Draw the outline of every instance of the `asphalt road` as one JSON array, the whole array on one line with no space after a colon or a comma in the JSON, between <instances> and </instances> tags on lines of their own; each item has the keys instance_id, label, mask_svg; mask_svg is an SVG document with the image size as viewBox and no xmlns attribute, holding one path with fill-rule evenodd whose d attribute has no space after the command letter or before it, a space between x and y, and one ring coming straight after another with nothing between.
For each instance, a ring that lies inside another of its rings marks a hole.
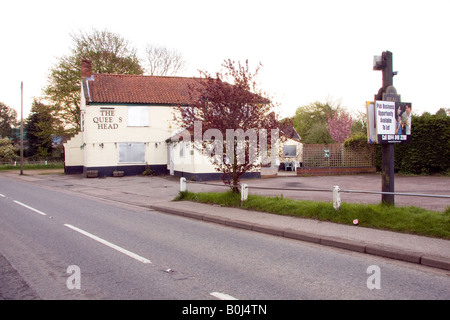
<instances>
[{"instance_id":1,"label":"asphalt road","mask_svg":"<svg viewBox=\"0 0 450 320\"><path fill-rule=\"evenodd\" d=\"M58 191L0 177L0 299L86 299L211 300L233 298L244 300L364 299L450 299L450 278L444 271L347 251L222 226L158 212L143 208L94 199L66 191Z\"/></svg>"}]
</instances>

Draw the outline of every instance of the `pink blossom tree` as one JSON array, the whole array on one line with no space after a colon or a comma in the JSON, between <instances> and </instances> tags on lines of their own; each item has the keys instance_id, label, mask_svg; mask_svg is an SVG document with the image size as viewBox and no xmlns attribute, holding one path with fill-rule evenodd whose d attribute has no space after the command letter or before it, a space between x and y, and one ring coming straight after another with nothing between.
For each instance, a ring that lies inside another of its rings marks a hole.
<instances>
[{"instance_id":1,"label":"pink blossom tree","mask_svg":"<svg viewBox=\"0 0 450 320\"><path fill-rule=\"evenodd\" d=\"M349 137L351 133L351 129L353 121L352 117L344 111L340 112L340 113L328 118L327 123L327 128L333 140L337 143L342 143Z\"/></svg>"}]
</instances>

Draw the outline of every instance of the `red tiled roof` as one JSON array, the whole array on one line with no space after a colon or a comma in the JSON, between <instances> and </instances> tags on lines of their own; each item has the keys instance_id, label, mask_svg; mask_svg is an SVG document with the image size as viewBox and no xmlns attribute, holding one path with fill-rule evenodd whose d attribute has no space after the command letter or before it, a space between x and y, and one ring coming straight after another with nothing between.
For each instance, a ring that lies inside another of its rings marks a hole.
<instances>
[{"instance_id":1,"label":"red tiled roof","mask_svg":"<svg viewBox=\"0 0 450 320\"><path fill-rule=\"evenodd\" d=\"M190 87L198 85L198 79L194 78L132 75L102 74L93 74L93 80L87 78L88 92L84 92L88 103L109 103L132 104L151 104L174 105L189 105L191 100L189 93Z\"/></svg>"}]
</instances>

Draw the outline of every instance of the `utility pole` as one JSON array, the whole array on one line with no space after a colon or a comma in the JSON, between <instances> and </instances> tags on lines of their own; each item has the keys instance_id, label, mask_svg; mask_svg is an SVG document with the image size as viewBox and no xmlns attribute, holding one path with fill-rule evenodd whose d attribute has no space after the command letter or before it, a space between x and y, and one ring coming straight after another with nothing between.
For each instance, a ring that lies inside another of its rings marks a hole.
<instances>
[{"instance_id":1,"label":"utility pole","mask_svg":"<svg viewBox=\"0 0 450 320\"><path fill-rule=\"evenodd\" d=\"M382 151L382 192L394 192L394 143L381 143ZM380 63L376 69L374 66L374 70L382 70L382 87L375 96L375 100L385 100L385 98L388 94L388 88L393 87L393 76L398 73L393 72L392 52L386 51L382 53L382 54ZM394 205L394 194L382 194L382 203L390 205ZM400 102L400 96L389 96L390 99L386 99L391 101Z\"/></svg>"},{"instance_id":2,"label":"utility pole","mask_svg":"<svg viewBox=\"0 0 450 320\"><path fill-rule=\"evenodd\" d=\"M21 83L21 117L20 136L21 142L20 147L20 175L23 175L23 80Z\"/></svg>"}]
</instances>

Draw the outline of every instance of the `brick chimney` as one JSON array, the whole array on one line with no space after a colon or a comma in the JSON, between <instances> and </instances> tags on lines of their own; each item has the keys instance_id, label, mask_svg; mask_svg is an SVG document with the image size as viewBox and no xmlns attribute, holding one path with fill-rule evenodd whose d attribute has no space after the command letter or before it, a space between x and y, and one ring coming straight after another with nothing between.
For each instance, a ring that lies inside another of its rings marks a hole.
<instances>
[{"instance_id":1,"label":"brick chimney","mask_svg":"<svg viewBox=\"0 0 450 320\"><path fill-rule=\"evenodd\" d=\"M92 73L92 63L90 60L84 59L83 59L81 63L81 76L82 78L91 77Z\"/></svg>"}]
</instances>

